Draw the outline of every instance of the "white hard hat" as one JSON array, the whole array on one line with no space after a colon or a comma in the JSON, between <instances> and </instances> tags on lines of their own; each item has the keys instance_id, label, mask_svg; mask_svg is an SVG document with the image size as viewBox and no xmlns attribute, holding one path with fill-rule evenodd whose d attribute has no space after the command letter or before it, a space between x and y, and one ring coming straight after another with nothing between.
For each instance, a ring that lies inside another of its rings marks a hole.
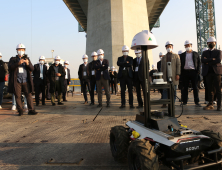
<instances>
[{"instance_id":1,"label":"white hard hat","mask_svg":"<svg viewBox=\"0 0 222 170\"><path fill-rule=\"evenodd\" d=\"M152 68L156 67L154 66L156 65L152 65Z\"/></svg>"},{"instance_id":2,"label":"white hard hat","mask_svg":"<svg viewBox=\"0 0 222 170\"><path fill-rule=\"evenodd\" d=\"M1 52L0 55L1 56L2 56Z\"/></svg>"},{"instance_id":3,"label":"white hard hat","mask_svg":"<svg viewBox=\"0 0 222 170\"><path fill-rule=\"evenodd\" d=\"M61 60L61 57L57 55L57 57L56 55L54 59L57 60L55 59Z\"/></svg>"},{"instance_id":4,"label":"white hard hat","mask_svg":"<svg viewBox=\"0 0 222 170\"><path fill-rule=\"evenodd\" d=\"M16 50L19 49L26 49L26 47L21 43L17 45Z\"/></svg>"},{"instance_id":5,"label":"white hard hat","mask_svg":"<svg viewBox=\"0 0 222 170\"><path fill-rule=\"evenodd\" d=\"M190 40L186 40L184 44L185 45L191 44L192 46L192 42Z\"/></svg>"},{"instance_id":6,"label":"white hard hat","mask_svg":"<svg viewBox=\"0 0 222 170\"><path fill-rule=\"evenodd\" d=\"M160 51L159 56L162 56L164 54L161 52Z\"/></svg>"},{"instance_id":7,"label":"white hard hat","mask_svg":"<svg viewBox=\"0 0 222 170\"><path fill-rule=\"evenodd\" d=\"M111 69L114 69L116 67L112 66Z\"/></svg>"},{"instance_id":8,"label":"white hard hat","mask_svg":"<svg viewBox=\"0 0 222 170\"><path fill-rule=\"evenodd\" d=\"M104 51L101 49L100 48L97 52L98 55L104 54Z\"/></svg>"},{"instance_id":9,"label":"white hard hat","mask_svg":"<svg viewBox=\"0 0 222 170\"><path fill-rule=\"evenodd\" d=\"M181 49L179 52L178 50L178 55L182 54L183 52Z\"/></svg>"},{"instance_id":10,"label":"white hard hat","mask_svg":"<svg viewBox=\"0 0 222 170\"><path fill-rule=\"evenodd\" d=\"M69 64L69 61L65 60L64 64Z\"/></svg>"},{"instance_id":11,"label":"white hard hat","mask_svg":"<svg viewBox=\"0 0 222 170\"><path fill-rule=\"evenodd\" d=\"M82 57L82 59L87 58L88 60L88 57L85 53Z\"/></svg>"},{"instance_id":12,"label":"white hard hat","mask_svg":"<svg viewBox=\"0 0 222 170\"><path fill-rule=\"evenodd\" d=\"M204 47L206 48L203 48L202 52L203 50L203 52L208 50L208 48Z\"/></svg>"},{"instance_id":13,"label":"white hard hat","mask_svg":"<svg viewBox=\"0 0 222 170\"><path fill-rule=\"evenodd\" d=\"M134 50L135 54L141 53L141 50L135 50L135 52Z\"/></svg>"},{"instance_id":14,"label":"white hard hat","mask_svg":"<svg viewBox=\"0 0 222 170\"><path fill-rule=\"evenodd\" d=\"M168 45L172 45L174 44L170 41L167 41L165 45L165 47Z\"/></svg>"},{"instance_id":15,"label":"white hard hat","mask_svg":"<svg viewBox=\"0 0 222 170\"><path fill-rule=\"evenodd\" d=\"M93 56L97 56L98 54L94 51L93 53L92 51L91 58Z\"/></svg>"},{"instance_id":16,"label":"white hard hat","mask_svg":"<svg viewBox=\"0 0 222 170\"><path fill-rule=\"evenodd\" d=\"M208 37L207 43L210 42L216 42L216 38L214 37L210 37L209 39Z\"/></svg>"},{"instance_id":17,"label":"white hard hat","mask_svg":"<svg viewBox=\"0 0 222 170\"><path fill-rule=\"evenodd\" d=\"M129 47L126 45L125 44L122 48L122 51L129 51Z\"/></svg>"},{"instance_id":18,"label":"white hard hat","mask_svg":"<svg viewBox=\"0 0 222 170\"><path fill-rule=\"evenodd\" d=\"M40 60L45 60L45 57L44 56L40 56L39 59Z\"/></svg>"},{"instance_id":19,"label":"white hard hat","mask_svg":"<svg viewBox=\"0 0 222 170\"><path fill-rule=\"evenodd\" d=\"M153 49L157 47L158 46L156 40L155 36L149 31L147 30L142 30L144 31L140 32L134 36L133 41L132 39L131 49L133 50L137 50L141 49L141 46L146 46L148 50L149 49Z\"/></svg>"}]
</instances>

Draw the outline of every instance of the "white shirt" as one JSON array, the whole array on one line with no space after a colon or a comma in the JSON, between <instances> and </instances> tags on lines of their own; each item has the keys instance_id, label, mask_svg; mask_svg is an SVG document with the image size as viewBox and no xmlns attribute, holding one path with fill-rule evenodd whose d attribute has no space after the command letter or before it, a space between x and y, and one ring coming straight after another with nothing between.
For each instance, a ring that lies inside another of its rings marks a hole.
<instances>
[{"instance_id":1,"label":"white shirt","mask_svg":"<svg viewBox=\"0 0 222 170\"><path fill-rule=\"evenodd\" d=\"M65 74L66 72L65 79L68 79L68 71L66 67L65 69Z\"/></svg>"},{"instance_id":2,"label":"white shirt","mask_svg":"<svg viewBox=\"0 0 222 170\"><path fill-rule=\"evenodd\" d=\"M190 69L195 69L193 61L193 53L192 52L190 53L186 53L186 59L184 69L187 69L192 70Z\"/></svg>"},{"instance_id":3,"label":"white shirt","mask_svg":"<svg viewBox=\"0 0 222 170\"><path fill-rule=\"evenodd\" d=\"M40 64L40 78L43 79L43 64ZM41 76L42 74L42 78Z\"/></svg>"}]
</instances>

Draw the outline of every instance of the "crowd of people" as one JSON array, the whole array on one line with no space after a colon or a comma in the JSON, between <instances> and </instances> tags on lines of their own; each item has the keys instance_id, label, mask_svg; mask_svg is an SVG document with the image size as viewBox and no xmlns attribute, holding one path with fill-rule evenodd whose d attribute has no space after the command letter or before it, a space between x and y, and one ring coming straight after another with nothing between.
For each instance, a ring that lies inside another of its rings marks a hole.
<instances>
[{"instance_id":1,"label":"crowd of people","mask_svg":"<svg viewBox=\"0 0 222 170\"><path fill-rule=\"evenodd\" d=\"M191 81L193 90L194 102L196 107L202 107L200 103L198 84L199 78L202 74L204 80L205 88L205 104L208 104L202 109L207 110L213 110L214 106L213 105L217 103L217 110L221 112L221 93L222 55L221 51L216 49L216 40L214 37L210 37L207 42L208 48L203 49L202 57L192 49L192 41L186 40L184 44L185 52L181 49L177 54L173 52L173 44L170 40L166 42L165 46L167 53L164 55L161 51L159 54L160 60L157 64L157 70L155 70L155 65L152 65L152 69L150 72L150 82L152 82L154 72L162 72L164 81L168 82L167 71L167 63L171 61L172 73L172 80L174 87L174 102L175 102L177 93L176 90L180 82L182 106L186 106L188 101L188 88ZM141 95L141 88L143 91L144 72L142 54L140 50L134 51L136 58L129 56L129 48L125 44L122 48L122 56L117 59L117 66L119 66L118 73L114 66L109 69L109 61L104 58L104 52L101 48L97 52L93 52L91 55L93 61L88 64L88 57L85 53L82 58L84 63L80 65L78 73L79 79L80 79L85 101L84 104L88 104L87 93L87 86L91 99L91 105L95 105L94 93L95 85L98 93L98 107L102 107L102 90L104 89L107 101L106 102L108 108L110 105L110 83L111 85L113 94L113 86L116 90L118 80L120 82L121 94L121 104L120 108L125 108L126 102L125 96L126 88L128 88L129 102L130 108L134 108L133 99L133 85L136 89L138 105L137 108L142 108L144 104ZM168 99L168 94L167 89L160 90L161 95L161 99ZM168 107L164 103L161 107L163 108Z\"/></svg>"},{"instance_id":2,"label":"crowd of people","mask_svg":"<svg viewBox=\"0 0 222 170\"><path fill-rule=\"evenodd\" d=\"M23 108L28 110L28 115L36 115L37 113L34 108L32 94L35 90L35 98L36 106L40 105L40 92L42 95L42 105L45 105L46 98L51 100L52 106L56 105L55 99L58 98L58 105L63 105L66 100L67 87L70 83L70 77L69 62L65 61L62 67L60 55L54 58L54 63L50 66L46 63L44 55L39 57L39 63L33 66L29 58L25 53L26 49L23 44L18 44L16 48L17 52L16 56L10 58L8 65L2 60L2 55L0 52L0 110L2 105L3 95L3 89L9 73L8 92L13 94L12 101L12 111L17 109L19 116L23 115ZM157 71L153 64L150 73L150 82L152 83L152 76L155 71L162 72L164 81L168 82L167 69L167 63L171 61L172 73L172 80L175 90L180 83L182 105L186 107L188 100L188 91L189 83L191 82L193 90L194 102L196 107L201 107L199 96L198 81L200 76L203 76L205 88L205 105L204 110L213 110L217 102L217 111L221 111L221 90L222 60L222 52L216 49L216 38L210 37L207 42L208 48L203 49L201 58L198 53L192 50L192 42L187 40L184 45L186 52L180 51L176 55L173 51L173 43L168 40L165 45L167 53L164 55L161 51L159 54L160 60L157 64ZM122 48L122 55L117 59L118 72L113 65L110 69L108 60L104 58L104 51L101 49L91 54L92 60L89 64L87 54L82 56L83 62L79 67L78 73L84 98L84 104L88 104L87 92L89 91L90 95L91 105L95 105L95 88L98 95L98 107L102 107L102 92L105 91L106 99L106 106L110 107L111 92L116 95L118 90L117 85L118 81L120 82L121 96L121 103L120 108L126 108L126 97L125 99L126 87L128 90L130 108L135 108L133 102L133 86L135 87L137 95L138 108L142 108L144 104L141 93L141 88L144 92L144 67L141 50L135 50L135 58L128 55L130 49L125 44ZM161 99L168 99L167 89L160 90L161 95ZM24 107L21 99L24 94ZM176 98L176 89L175 91L174 103ZM167 107L166 105L161 105L162 108Z\"/></svg>"},{"instance_id":3,"label":"crowd of people","mask_svg":"<svg viewBox=\"0 0 222 170\"><path fill-rule=\"evenodd\" d=\"M15 57L11 57L9 61L8 66L2 59L2 54L0 54L0 110L2 105L3 95L3 90L5 83L7 80L7 76L9 73L8 88L8 92L12 94L12 110L17 110L19 114L17 115L22 116L23 114L23 109L28 109L28 115L36 115L37 113L34 108L32 93L35 92L35 98L36 106L39 106L40 100L40 94L42 94L41 100L42 106L46 105L45 102L46 98L51 100L52 105L55 106L55 99L57 95L58 101L58 105L63 105L62 100L63 96L63 101L67 101L66 96L67 87L70 83L70 77L69 62L67 61L64 62L64 66L62 66L60 56L56 56L54 59L54 63L50 66L45 62L45 57L40 55L39 59L39 63L33 65L29 57L25 54L26 48L23 44L18 44L16 48L17 54ZM23 108L22 95L24 95L24 106Z\"/></svg>"}]
</instances>

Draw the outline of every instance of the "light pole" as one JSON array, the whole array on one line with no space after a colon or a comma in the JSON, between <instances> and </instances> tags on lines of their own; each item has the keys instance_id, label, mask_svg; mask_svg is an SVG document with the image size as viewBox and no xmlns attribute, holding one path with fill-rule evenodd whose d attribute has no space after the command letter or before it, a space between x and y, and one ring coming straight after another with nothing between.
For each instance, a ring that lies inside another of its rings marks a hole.
<instances>
[{"instance_id":1,"label":"light pole","mask_svg":"<svg viewBox=\"0 0 222 170\"><path fill-rule=\"evenodd\" d=\"M53 58L53 54L54 50L51 50L52 54L52 58Z\"/></svg>"}]
</instances>

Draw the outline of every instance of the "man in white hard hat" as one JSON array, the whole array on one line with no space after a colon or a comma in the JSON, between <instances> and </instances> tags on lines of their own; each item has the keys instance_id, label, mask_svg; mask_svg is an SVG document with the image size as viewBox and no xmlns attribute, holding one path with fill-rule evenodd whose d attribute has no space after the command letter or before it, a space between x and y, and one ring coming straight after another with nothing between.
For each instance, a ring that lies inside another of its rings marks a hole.
<instances>
[{"instance_id":1,"label":"man in white hard hat","mask_svg":"<svg viewBox=\"0 0 222 170\"><path fill-rule=\"evenodd\" d=\"M102 88L103 86L105 91L107 102L107 107L110 107L110 99L109 82L110 78L108 70L109 65L109 61L106 59L104 59L104 51L101 49L100 48L97 52L99 60L97 61L95 66L96 72L96 81L98 96L98 101L99 105L96 107L102 107Z\"/></svg>"},{"instance_id":2,"label":"man in white hard hat","mask_svg":"<svg viewBox=\"0 0 222 170\"><path fill-rule=\"evenodd\" d=\"M216 49L216 41L215 37L210 37L207 42L209 49L203 52L201 57L202 67L202 75L207 77L206 78L208 89L208 94L209 102L207 106L203 108L205 109L203 110L213 110L214 108L213 104L214 94L214 90L215 88L216 92L215 94L217 98L217 111L221 111L221 82L222 66L221 62L222 58L222 53L221 51Z\"/></svg>"},{"instance_id":3,"label":"man in white hard hat","mask_svg":"<svg viewBox=\"0 0 222 170\"><path fill-rule=\"evenodd\" d=\"M200 75L201 69L201 63L200 58L198 53L192 50L192 42L188 40L186 40L184 44L186 50L187 51L181 54L180 53L181 66L181 70L182 88L182 97L183 105L185 106L187 105L188 97L188 92L189 82L191 81L193 89L194 101L196 107L201 107L201 104L199 104L199 99L198 80Z\"/></svg>"},{"instance_id":4,"label":"man in white hard hat","mask_svg":"<svg viewBox=\"0 0 222 170\"><path fill-rule=\"evenodd\" d=\"M47 68L44 64L45 60L45 57L44 56L40 56L39 59L39 64L35 64L34 66L33 77L34 75L33 83L34 81L35 91L35 96L36 106L39 106L39 95L41 91L42 95L42 105L45 105L45 90L47 75Z\"/></svg>"},{"instance_id":5,"label":"man in white hard hat","mask_svg":"<svg viewBox=\"0 0 222 170\"><path fill-rule=\"evenodd\" d=\"M129 56L128 55L129 51L129 47L125 45L122 48L122 54L124 55L118 58L117 65L119 66L119 70L118 77L120 81L121 91L121 104L120 108L125 108L126 98L125 100L125 96L126 84L128 88L129 98L129 102L130 108L134 108L133 103L133 90L132 92L133 86L132 88L133 73L132 69L133 63L133 57Z\"/></svg>"},{"instance_id":6,"label":"man in white hard hat","mask_svg":"<svg viewBox=\"0 0 222 170\"><path fill-rule=\"evenodd\" d=\"M83 61L83 65L82 63L79 67L78 74L78 76L80 80L83 94L85 102L82 104L86 104L88 103L87 92L87 86L90 94L91 93L90 78L90 70L88 62L88 57L85 53L82 57Z\"/></svg>"},{"instance_id":7,"label":"man in white hard hat","mask_svg":"<svg viewBox=\"0 0 222 170\"><path fill-rule=\"evenodd\" d=\"M158 62L157 63L157 68L158 72L161 72L161 61L163 56L164 56L162 52L161 53L160 51L159 56L160 61Z\"/></svg>"},{"instance_id":8,"label":"man in white hard hat","mask_svg":"<svg viewBox=\"0 0 222 170\"><path fill-rule=\"evenodd\" d=\"M33 82L31 74L34 69L34 68L29 58L25 53L26 47L22 44L18 44L16 48L18 55L15 56L17 57L11 57L9 63L9 73L10 71L9 80L9 84L8 89L9 87L9 93L11 93L15 94L16 101L17 105L17 109L19 113L19 117L23 115L23 111L21 98L22 92L23 92L26 97L28 106L28 114L31 115L36 115L37 113L34 109L32 95L31 93L35 91L34 90Z\"/></svg>"},{"instance_id":9,"label":"man in white hard hat","mask_svg":"<svg viewBox=\"0 0 222 170\"><path fill-rule=\"evenodd\" d=\"M115 73L115 68L113 65L111 68L110 77L110 81L112 93L113 94L114 89L115 91L115 96L117 93L117 87L116 89L117 83L117 76L118 76L116 72Z\"/></svg>"},{"instance_id":10,"label":"man in white hard hat","mask_svg":"<svg viewBox=\"0 0 222 170\"><path fill-rule=\"evenodd\" d=\"M68 86L71 82L70 69L68 68L69 66L69 61L65 60L64 65L65 72L66 76L65 74L64 85L63 100L65 102L67 102L66 98L67 88Z\"/></svg>"},{"instance_id":11,"label":"man in white hard hat","mask_svg":"<svg viewBox=\"0 0 222 170\"><path fill-rule=\"evenodd\" d=\"M181 70L181 64L180 59L178 55L178 54L173 53L173 43L169 41L167 41L165 45L166 51L167 49L167 54L163 56L161 64L161 72L163 72L163 77L164 81L169 81L167 75L167 62L171 62L172 72L172 81L174 85L174 93L175 91L174 101L175 103L176 95L176 90L179 83L179 81ZM167 91L165 88L163 91L163 99L167 99L168 97ZM164 108L166 107L166 104L165 104L161 107Z\"/></svg>"},{"instance_id":12,"label":"man in white hard hat","mask_svg":"<svg viewBox=\"0 0 222 170\"><path fill-rule=\"evenodd\" d=\"M91 101L90 106L94 105L95 104L94 95L94 90L96 86L96 71L95 66L98 60L98 54L94 51L93 53L92 51L91 58L92 56L92 60L89 64L90 72L90 79L91 93L90 92Z\"/></svg>"},{"instance_id":13,"label":"man in white hard hat","mask_svg":"<svg viewBox=\"0 0 222 170\"><path fill-rule=\"evenodd\" d=\"M136 58L133 59L133 83L136 88L137 98L138 104L137 108L142 108L143 106L143 101L141 95L141 86L144 91L143 81L144 71L144 67L143 63L141 50L135 50L134 53L135 51Z\"/></svg>"},{"instance_id":14,"label":"man in white hard hat","mask_svg":"<svg viewBox=\"0 0 222 170\"><path fill-rule=\"evenodd\" d=\"M64 91L65 90L64 87L65 71L62 65L63 64L60 64L61 57L57 55L54 59L54 64L51 65L48 71L48 77L50 82L50 86L51 100L52 106L55 106L55 94L57 91L58 95L58 105L65 105L61 102L62 98L62 94Z\"/></svg>"},{"instance_id":15,"label":"man in white hard hat","mask_svg":"<svg viewBox=\"0 0 222 170\"><path fill-rule=\"evenodd\" d=\"M3 89L5 85L5 81L8 81L6 80L8 73L8 68L7 64L3 62L2 58L2 54L0 52L0 109L2 109L2 108L1 104L2 106L3 96Z\"/></svg>"}]
</instances>

